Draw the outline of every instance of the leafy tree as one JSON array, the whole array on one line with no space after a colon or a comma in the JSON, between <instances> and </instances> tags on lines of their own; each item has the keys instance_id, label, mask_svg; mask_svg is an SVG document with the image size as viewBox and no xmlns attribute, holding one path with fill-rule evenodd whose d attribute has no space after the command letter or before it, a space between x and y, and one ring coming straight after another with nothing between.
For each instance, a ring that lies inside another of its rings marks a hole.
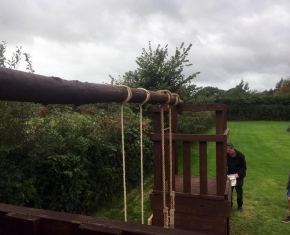
<instances>
[{"instance_id":1,"label":"leafy tree","mask_svg":"<svg viewBox=\"0 0 290 235\"><path fill-rule=\"evenodd\" d=\"M14 51L10 60L7 59L5 55L6 51L6 47L7 43L6 41L2 41L2 43L0 43L0 67L5 67L13 69L18 69L22 59L22 55L24 55L26 64L26 69L29 73L33 73L35 72L32 66L31 58L30 54L26 53L22 53L22 47L20 46L21 47L16 46L16 50L15 53Z\"/></svg>"},{"instance_id":2,"label":"leafy tree","mask_svg":"<svg viewBox=\"0 0 290 235\"><path fill-rule=\"evenodd\" d=\"M242 79L241 82L234 88L229 89L226 93L231 96L245 95L248 91L249 93L249 86L248 82L245 83Z\"/></svg>"},{"instance_id":3,"label":"leafy tree","mask_svg":"<svg viewBox=\"0 0 290 235\"><path fill-rule=\"evenodd\" d=\"M40 107L40 105L29 103L10 102L4 101L0 101L0 135L2 142L0 149L0 154L6 153L20 145L24 140L23 136L25 133L25 127L29 118L35 114ZM7 43L3 40L0 44L0 67L5 67L13 69L17 69L22 61L22 55L24 55L27 65L26 69L31 73L34 73L31 60L30 61L31 56L27 53L22 53L22 47L17 47L10 60L6 58L6 47Z\"/></svg>"},{"instance_id":4,"label":"leafy tree","mask_svg":"<svg viewBox=\"0 0 290 235\"><path fill-rule=\"evenodd\" d=\"M32 185L31 180L25 177L23 167L27 165L27 162L19 167L19 163L23 162L27 159L23 150L27 143L28 125L31 117L35 116L42 107L40 104L13 102L0 101L0 138L1 142L0 149L0 177L2 180L0 184L0 201L5 203L16 204L22 204L27 202L28 198L32 197L35 193L35 189ZM26 62L26 70L31 73L34 73L30 55L26 53L22 53L22 47L16 47L16 51L12 55L11 59L7 59L6 55L6 42L2 41L0 44L0 67L4 67L12 69L18 69L22 61L23 54Z\"/></svg>"},{"instance_id":5,"label":"leafy tree","mask_svg":"<svg viewBox=\"0 0 290 235\"><path fill-rule=\"evenodd\" d=\"M206 86L208 87L200 88L196 94L196 96L213 97L220 96L218 95L222 95L226 92L225 91L220 89L216 87L214 87Z\"/></svg>"},{"instance_id":6,"label":"leafy tree","mask_svg":"<svg viewBox=\"0 0 290 235\"><path fill-rule=\"evenodd\" d=\"M152 49L151 43L149 40L149 49L148 51L143 48L141 56L137 57L136 62L138 66L137 70L133 71L126 72L124 76L115 83L122 83L135 88L140 87L144 88L148 90L157 90L166 89L172 92L176 92L184 86L187 86L196 76L199 72L194 73L186 77L183 73L184 67L188 67L192 65L186 58L190 49L191 49L192 44L185 48L183 42L180 47L176 48L174 56L169 57L168 48L167 44L163 49L159 44L155 50ZM113 82L114 78L111 77Z\"/></svg>"},{"instance_id":7,"label":"leafy tree","mask_svg":"<svg viewBox=\"0 0 290 235\"><path fill-rule=\"evenodd\" d=\"M275 95L279 96L284 95L289 95L290 93L290 77L289 75L286 79L282 79L282 77L279 83L280 84L281 82L281 85L278 86L278 83L276 86L276 90L274 94Z\"/></svg>"},{"instance_id":8,"label":"leafy tree","mask_svg":"<svg viewBox=\"0 0 290 235\"><path fill-rule=\"evenodd\" d=\"M277 89L281 88L284 81L284 80L282 77L278 83L277 82L275 88Z\"/></svg>"}]
</instances>

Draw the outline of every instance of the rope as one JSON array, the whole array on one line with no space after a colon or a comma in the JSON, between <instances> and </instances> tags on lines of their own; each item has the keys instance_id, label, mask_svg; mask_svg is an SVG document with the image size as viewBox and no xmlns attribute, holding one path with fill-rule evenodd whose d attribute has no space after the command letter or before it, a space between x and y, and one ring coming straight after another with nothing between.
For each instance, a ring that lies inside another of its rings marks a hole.
<instances>
[{"instance_id":1,"label":"rope","mask_svg":"<svg viewBox=\"0 0 290 235\"><path fill-rule=\"evenodd\" d=\"M127 221L127 205L126 200L127 202L126 195L126 178L125 155L124 132L124 121L123 108L124 104L128 102L132 97L132 92L130 88L124 85L118 85L126 88L128 93L127 97L124 101L120 103L121 105L121 121L122 139L122 151L123 169L123 179L124 197L124 219L126 223Z\"/></svg>"},{"instance_id":2,"label":"rope","mask_svg":"<svg viewBox=\"0 0 290 235\"><path fill-rule=\"evenodd\" d=\"M164 143L164 112L163 105L161 108L161 112L162 144L162 167L163 189L163 203L164 223L164 227L168 227L168 217L169 217L169 224L170 228L174 229L174 225L175 205L175 193L173 190L173 169L172 138L172 110L170 105L168 106L169 112L169 151L170 149L169 156L170 178L169 182L170 182L169 186L170 196L170 211L169 216L168 215L168 208L166 207L165 180L165 164ZM170 91L166 90L161 90L157 92L161 92L166 94L168 99L166 103L169 104L173 99L174 96L175 98L174 107L178 104L180 100L179 95L175 93L171 93Z\"/></svg>"},{"instance_id":3,"label":"rope","mask_svg":"<svg viewBox=\"0 0 290 235\"><path fill-rule=\"evenodd\" d=\"M170 186L170 228L174 229L174 220L175 202L175 193L173 190L173 177L172 173L173 171L173 162L172 145L172 117L171 119L172 111L170 105L169 107L169 146L170 154L169 158L170 172L170 182L171 182L169 186Z\"/></svg>"},{"instance_id":4,"label":"rope","mask_svg":"<svg viewBox=\"0 0 290 235\"><path fill-rule=\"evenodd\" d=\"M162 180L163 198L163 206L164 224L164 228L168 228L168 209L166 205L166 187L165 182L166 184L165 173L165 153L164 128L164 110L162 105L161 108L161 131L162 139L161 137L162 144L161 142L162 147L161 151L162 155Z\"/></svg>"},{"instance_id":5,"label":"rope","mask_svg":"<svg viewBox=\"0 0 290 235\"><path fill-rule=\"evenodd\" d=\"M178 94L174 93L170 94L173 96L171 97L175 97L175 103L172 105L176 106L180 101L180 98Z\"/></svg>"},{"instance_id":6,"label":"rope","mask_svg":"<svg viewBox=\"0 0 290 235\"><path fill-rule=\"evenodd\" d=\"M118 86L125 87L127 90L128 94L126 99L122 102L119 104L124 104L128 102L132 97L132 92L130 88L128 86L124 85L116 85Z\"/></svg>"},{"instance_id":7,"label":"rope","mask_svg":"<svg viewBox=\"0 0 290 235\"><path fill-rule=\"evenodd\" d=\"M140 105L142 106L144 104L149 100L150 96L150 95L149 91L143 88L138 88L136 89L144 90L146 93L146 97L144 101L139 104Z\"/></svg>"},{"instance_id":8,"label":"rope","mask_svg":"<svg viewBox=\"0 0 290 235\"><path fill-rule=\"evenodd\" d=\"M163 93L167 95L167 100L166 104L169 104L171 102L172 98L172 93L168 90L158 90L157 92Z\"/></svg>"},{"instance_id":9,"label":"rope","mask_svg":"<svg viewBox=\"0 0 290 235\"><path fill-rule=\"evenodd\" d=\"M169 226L169 220L168 222L169 217L168 212L168 208L166 205L166 184L165 159L165 143L164 124L164 108L162 104L161 109L161 138L162 144L161 142L162 147L161 151L162 157L162 177L163 201L163 206L164 224L164 228L168 228ZM167 95L167 100L166 104L169 104L172 98L171 92L168 90L160 90L157 92L164 93Z\"/></svg>"},{"instance_id":10,"label":"rope","mask_svg":"<svg viewBox=\"0 0 290 235\"><path fill-rule=\"evenodd\" d=\"M144 224L144 193L143 172L143 128L142 124L143 118L143 112L142 108L143 104L144 104L149 100L150 96L150 95L149 91L143 88L137 88L143 90L146 92L146 96L145 100L141 103L139 104L140 110L140 161L141 181L141 210L142 220L142 224Z\"/></svg>"}]
</instances>

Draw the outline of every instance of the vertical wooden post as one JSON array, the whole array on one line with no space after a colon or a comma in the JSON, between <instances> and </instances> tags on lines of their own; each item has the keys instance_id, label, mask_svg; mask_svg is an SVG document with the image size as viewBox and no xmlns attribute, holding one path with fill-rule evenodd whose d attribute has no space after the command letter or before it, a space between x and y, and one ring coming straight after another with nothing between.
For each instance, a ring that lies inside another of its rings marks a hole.
<instances>
[{"instance_id":1,"label":"vertical wooden post","mask_svg":"<svg viewBox=\"0 0 290 235\"><path fill-rule=\"evenodd\" d=\"M169 140L167 139L165 139L164 144L165 144L164 148L165 152L165 179L168 180L169 183L168 186L169 188L169 185L171 182L169 182L170 174L170 166L169 162L170 158L169 151L170 151L169 146ZM165 128L164 133L165 135L169 133L169 129L167 128Z\"/></svg>"},{"instance_id":2,"label":"vertical wooden post","mask_svg":"<svg viewBox=\"0 0 290 235\"><path fill-rule=\"evenodd\" d=\"M207 175L207 142L204 141L200 141L199 144L199 155L200 167L199 165L200 171L200 194L207 195Z\"/></svg>"},{"instance_id":3,"label":"vertical wooden post","mask_svg":"<svg viewBox=\"0 0 290 235\"><path fill-rule=\"evenodd\" d=\"M226 142L216 142L216 171L217 179L216 177L217 183L217 195L224 195L226 182L226 163L227 165L226 158ZM223 105L222 109L217 110L216 113L216 134L223 134L226 128L225 115L225 106Z\"/></svg>"},{"instance_id":4,"label":"vertical wooden post","mask_svg":"<svg viewBox=\"0 0 290 235\"><path fill-rule=\"evenodd\" d=\"M190 151L190 142L188 141L184 141L183 144L183 192L186 193L191 193L191 168Z\"/></svg>"},{"instance_id":5,"label":"vertical wooden post","mask_svg":"<svg viewBox=\"0 0 290 235\"><path fill-rule=\"evenodd\" d=\"M173 191L175 191L175 175L178 174L178 153L177 148L178 150L178 145L177 141L173 141L172 144L172 151L173 161L172 178L174 183L173 186ZM171 125L172 129L172 133L177 133L178 131L178 124L177 111L175 106L173 106L172 109L171 113L172 115L171 119L172 123Z\"/></svg>"},{"instance_id":6,"label":"vertical wooden post","mask_svg":"<svg viewBox=\"0 0 290 235\"><path fill-rule=\"evenodd\" d=\"M217 142L216 145L216 158L217 166L216 164L217 176L217 195L219 196L224 195L226 183L226 143L224 142Z\"/></svg>"},{"instance_id":7,"label":"vertical wooden post","mask_svg":"<svg viewBox=\"0 0 290 235\"><path fill-rule=\"evenodd\" d=\"M162 190L162 168L161 149L161 141L154 140L154 144L153 142L154 148L154 190ZM158 105L154 105L152 108L153 118L153 133L161 133L161 115L159 111L157 111L158 109Z\"/></svg>"}]
</instances>

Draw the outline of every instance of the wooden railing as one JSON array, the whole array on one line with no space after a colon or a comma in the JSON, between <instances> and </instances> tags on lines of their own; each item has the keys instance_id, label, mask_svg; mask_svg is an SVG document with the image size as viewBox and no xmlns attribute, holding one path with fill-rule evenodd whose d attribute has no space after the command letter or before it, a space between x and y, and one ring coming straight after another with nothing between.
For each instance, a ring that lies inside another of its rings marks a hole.
<instances>
[{"instance_id":1,"label":"wooden railing","mask_svg":"<svg viewBox=\"0 0 290 235\"><path fill-rule=\"evenodd\" d=\"M226 106L222 104L213 104L209 105L184 105L172 108L172 140L174 164L172 172L174 176L178 173L177 157L178 154L177 149L177 143L181 141L183 161L183 186L182 193L191 193L192 184L191 179L192 179L191 170L191 142L198 142L199 150L199 181L200 195L208 195L208 176L207 161L208 157L207 150L208 142L215 142L216 148L216 195L221 197L224 195L225 191L227 177L226 176L226 145L229 133L229 130L226 125ZM215 119L216 133L211 135L209 134L183 134L177 133L177 112L190 112L215 111ZM162 134L161 136L160 106L156 105L152 108L153 113L154 129L151 139L154 143L154 190L161 191L162 189L162 179L161 170L162 166L161 155L161 142ZM169 176L168 161L166 163L166 177L168 184L172 184L174 191L175 189L175 177L171 178L173 182L169 182ZM168 160L168 148L169 134L167 128L164 135L166 142L166 159Z\"/></svg>"},{"instance_id":2,"label":"wooden railing","mask_svg":"<svg viewBox=\"0 0 290 235\"><path fill-rule=\"evenodd\" d=\"M141 235L166 235L164 234L178 235L182 234L187 235L202 235L207 234L202 232L190 232L178 230L166 229L161 227L144 225L141 224L110 220L102 218L96 218L89 216L74 214L28 208L4 204L0 204L0 235L7 235L17 234L26 235L101 235L117 235L115 234L123 235L134 235L132 234Z\"/></svg>"}]
</instances>

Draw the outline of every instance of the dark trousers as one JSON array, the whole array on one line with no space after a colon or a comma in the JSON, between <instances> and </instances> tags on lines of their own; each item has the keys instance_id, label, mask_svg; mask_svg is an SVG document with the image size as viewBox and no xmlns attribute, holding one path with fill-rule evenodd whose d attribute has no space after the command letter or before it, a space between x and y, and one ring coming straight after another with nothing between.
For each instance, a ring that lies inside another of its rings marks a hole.
<instances>
[{"instance_id":1,"label":"dark trousers","mask_svg":"<svg viewBox=\"0 0 290 235\"><path fill-rule=\"evenodd\" d=\"M237 203L238 207L242 207L243 203L243 186L244 180L242 179L237 179L236 184L237 185L232 187L232 191L231 206L233 205L233 192L234 188L236 189L237 197Z\"/></svg>"}]
</instances>

